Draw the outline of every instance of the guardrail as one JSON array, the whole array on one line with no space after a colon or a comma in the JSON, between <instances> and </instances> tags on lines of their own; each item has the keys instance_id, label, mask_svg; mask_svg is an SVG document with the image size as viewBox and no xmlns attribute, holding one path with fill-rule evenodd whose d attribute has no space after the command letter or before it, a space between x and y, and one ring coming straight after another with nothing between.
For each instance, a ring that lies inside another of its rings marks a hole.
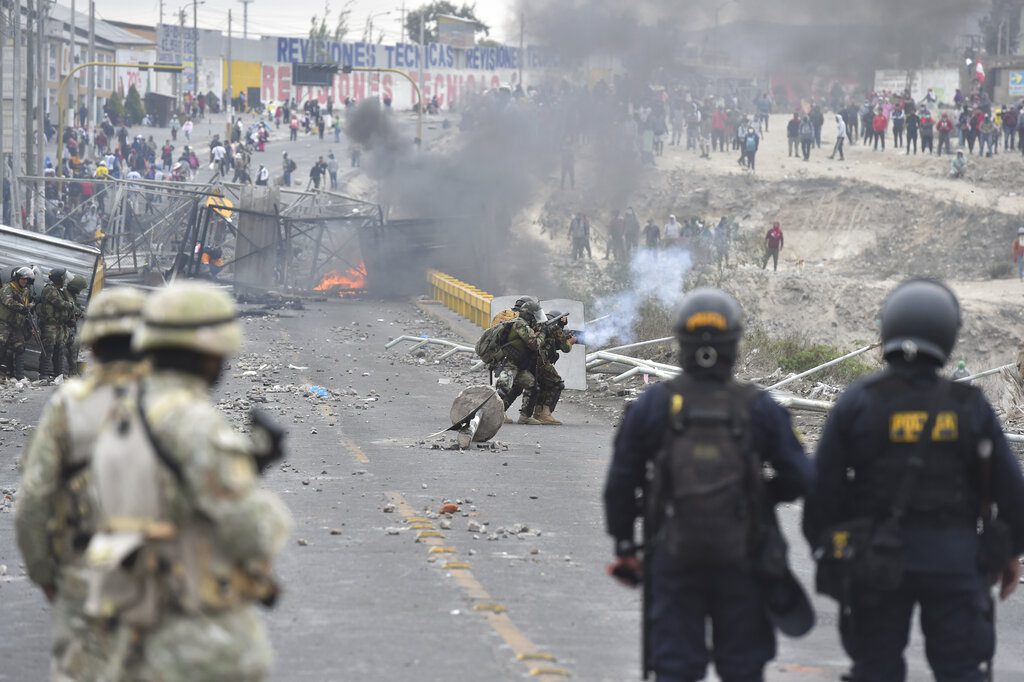
<instances>
[{"instance_id":1,"label":"guardrail","mask_svg":"<svg viewBox=\"0 0 1024 682\"><path fill-rule=\"evenodd\" d=\"M431 295L434 299L462 317L485 329L489 326L491 317L490 310L492 295L449 275L432 270L426 272Z\"/></svg>"}]
</instances>

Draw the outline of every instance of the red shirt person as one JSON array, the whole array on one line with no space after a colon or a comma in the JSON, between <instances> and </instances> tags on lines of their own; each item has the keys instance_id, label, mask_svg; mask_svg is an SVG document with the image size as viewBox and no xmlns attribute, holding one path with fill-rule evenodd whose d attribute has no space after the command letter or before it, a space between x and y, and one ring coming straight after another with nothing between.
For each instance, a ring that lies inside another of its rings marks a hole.
<instances>
[{"instance_id":1,"label":"red shirt person","mask_svg":"<svg viewBox=\"0 0 1024 682\"><path fill-rule=\"evenodd\" d=\"M784 237L779 222L776 221L770 230L766 233L765 240L765 253L761 269L765 269L769 259L773 259L773 271L777 271L779 253L783 247L784 241Z\"/></svg>"}]
</instances>

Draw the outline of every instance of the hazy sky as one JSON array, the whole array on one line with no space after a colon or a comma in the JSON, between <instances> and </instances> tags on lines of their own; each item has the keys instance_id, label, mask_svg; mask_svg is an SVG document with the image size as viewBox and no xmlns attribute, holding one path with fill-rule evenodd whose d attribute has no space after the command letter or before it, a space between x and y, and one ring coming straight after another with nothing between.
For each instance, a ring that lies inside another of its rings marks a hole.
<instances>
[{"instance_id":1,"label":"hazy sky","mask_svg":"<svg viewBox=\"0 0 1024 682\"><path fill-rule=\"evenodd\" d=\"M284 35L302 35L308 33L311 16L323 13L324 0L254 0L249 5L249 34ZM368 17L390 11L388 15L375 17L373 21L375 38L383 29L385 42L395 42L401 38L401 0L352 0L350 24L352 37L361 37ZM136 0L130 3L123 0L96 0L97 13L101 18L153 25L158 21L160 4L158 0ZM234 30L241 34L243 5L237 0L208 0L198 6L198 23L200 27L227 29L228 9L232 10ZM491 36L502 41L512 0L476 0L477 15L492 28ZM174 21L179 9L183 7L187 8L186 21L191 26L192 16L192 2L185 3L181 0L164 0L164 16L167 23ZM344 6L343 0L330 0L333 18L337 9ZM417 0L406 0L406 10L425 4ZM76 11L87 11L86 0L76 0ZM70 0L57 0L64 5L70 5ZM462 4L460 0L455 0L456 5Z\"/></svg>"}]
</instances>

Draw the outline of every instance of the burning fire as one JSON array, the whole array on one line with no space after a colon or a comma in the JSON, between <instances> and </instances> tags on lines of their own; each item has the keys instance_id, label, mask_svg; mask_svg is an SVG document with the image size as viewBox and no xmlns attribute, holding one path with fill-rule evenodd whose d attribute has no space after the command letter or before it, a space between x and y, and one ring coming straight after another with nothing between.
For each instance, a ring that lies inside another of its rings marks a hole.
<instances>
[{"instance_id":1,"label":"burning fire","mask_svg":"<svg viewBox=\"0 0 1024 682\"><path fill-rule=\"evenodd\" d=\"M323 292L335 289L340 289L339 293L343 295L347 292L362 289L365 285L366 281L365 264L361 261L357 267L350 268L343 273L335 271L327 273L319 283L314 287L314 291Z\"/></svg>"}]
</instances>

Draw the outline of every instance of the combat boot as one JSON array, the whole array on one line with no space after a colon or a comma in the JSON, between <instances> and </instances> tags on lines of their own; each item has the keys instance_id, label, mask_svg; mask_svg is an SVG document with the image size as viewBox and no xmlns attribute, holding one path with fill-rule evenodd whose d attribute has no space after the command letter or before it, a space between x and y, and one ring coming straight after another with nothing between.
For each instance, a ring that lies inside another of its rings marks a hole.
<instances>
[{"instance_id":1,"label":"combat boot","mask_svg":"<svg viewBox=\"0 0 1024 682\"><path fill-rule=\"evenodd\" d=\"M535 412L534 419L540 423L546 425L562 425L562 422L554 418L549 407L544 406L541 407Z\"/></svg>"},{"instance_id":2,"label":"combat boot","mask_svg":"<svg viewBox=\"0 0 1024 682\"><path fill-rule=\"evenodd\" d=\"M520 413L520 416L516 424L523 425L540 425L543 423L532 417L524 413Z\"/></svg>"}]
</instances>

